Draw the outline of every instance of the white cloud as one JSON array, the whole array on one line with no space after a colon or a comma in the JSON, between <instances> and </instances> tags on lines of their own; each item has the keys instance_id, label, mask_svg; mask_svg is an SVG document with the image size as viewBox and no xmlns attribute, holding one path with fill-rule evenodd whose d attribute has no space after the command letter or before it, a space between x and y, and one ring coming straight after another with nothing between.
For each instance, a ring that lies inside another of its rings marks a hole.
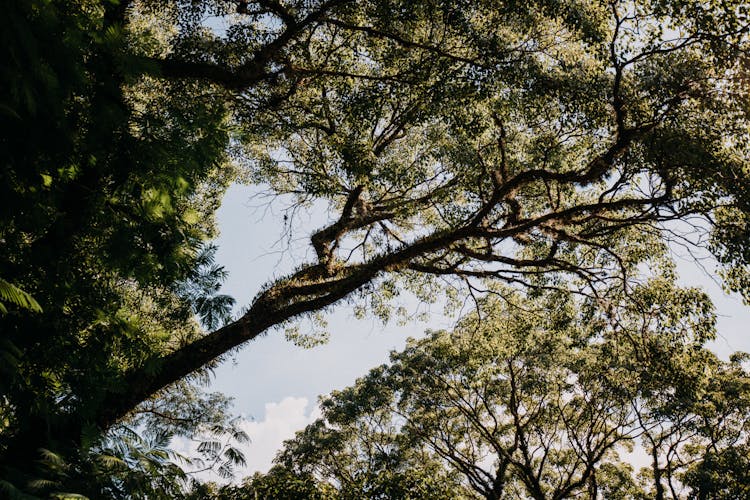
<instances>
[{"instance_id":1,"label":"white cloud","mask_svg":"<svg viewBox=\"0 0 750 500\"><path fill-rule=\"evenodd\" d=\"M263 420L259 421L243 420L239 426L248 434L251 441L241 448L247 460L247 467L239 473L237 477L243 477L256 471L265 472L269 469L276 452L281 448L283 441L292 438L296 432L300 430L320 416L320 412L316 404L309 413L305 411L309 402L305 397L287 397L277 403L271 402L265 404L265 415Z\"/></svg>"},{"instance_id":2,"label":"white cloud","mask_svg":"<svg viewBox=\"0 0 750 500\"><path fill-rule=\"evenodd\" d=\"M246 467L236 470L234 482L240 482L245 477L257 471L265 472L271 467L273 459L285 440L292 438L296 432L302 429L321 415L319 408L316 404L308 411L309 400L304 397L293 397L289 396L278 402L269 402L265 404L265 414L262 420L241 419L239 425L248 435L249 441L238 446L244 454L247 462ZM179 438L172 441L172 448L177 452L186 456L195 455L196 443L184 438ZM207 480L221 483L226 482L213 473L202 473L197 476L203 480Z\"/></svg>"}]
</instances>

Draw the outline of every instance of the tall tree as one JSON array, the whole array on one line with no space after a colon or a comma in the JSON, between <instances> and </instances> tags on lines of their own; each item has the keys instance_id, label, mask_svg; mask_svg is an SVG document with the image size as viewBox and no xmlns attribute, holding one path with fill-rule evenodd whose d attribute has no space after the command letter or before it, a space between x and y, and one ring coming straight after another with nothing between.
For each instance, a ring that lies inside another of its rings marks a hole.
<instances>
[{"instance_id":1,"label":"tall tree","mask_svg":"<svg viewBox=\"0 0 750 500\"><path fill-rule=\"evenodd\" d=\"M512 294L482 303L482 312L465 317L454 331L433 332L426 339L412 340L403 352L393 352L390 363L374 369L352 386L321 400L322 418L287 441L268 477L250 477L244 492L284 475L329 489L329 498L484 498L488 499L641 498L743 498L748 491L741 474L735 479L727 472L744 468L748 441L747 422L750 415L750 375L737 360L723 363L701 345L712 336L714 317L706 297L696 290L679 290L663 281L653 281L634 290L631 302L603 314L560 293L532 300ZM401 494L388 494L388 488L402 487Z\"/></svg>"},{"instance_id":2,"label":"tall tree","mask_svg":"<svg viewBox=\"0 0 750 500\"><path fill-rule=\"evenodd\" d=\"M636 267L662 252L665 238L708 247L723 265L727 286L747 294L750 197L748 175L747 4L737 0L720 2L619 0L603 2L385 1L73 1L36 0L8 5L3 39L2 158L0 209L0 276L38 300L42 315L15 309L2 317L3 359L13 359L13 367L1 381L0 467L32 470L40 448L58 451L80 448L86 431L110 429L144 402L264 332L347 299L364 300L377 314L388 315L388 297L403 286L428 299L442 285L481 295L486 279L523 286L572 288L600 298L613 279L627 287ZM199 261L199 243L212 235L211 216L232 173L229 163L245 168L247 180L265 184L271 192L327 202L337 217L309 236L314 257L288 276L269 281L240 318L207 334L192 319L191 299L202 295L180 294Z\"/></svg>"},{"instance_id":3,"label":"tall tree","mask_svg":"<svg viewBox=\"0 0 750 500\"><path fill-rule=\"evenodd\" d=\"M165 50L150 22L137 16L126 22L127 2L10 2L4 10L3 52L0 148L3 166L0 170L0 275L24 301L2 299L5 309L0 330L0 448L2 476L21 485L40 476L32 474L42 449L73 454L94 445L95 429L91 427L103 396L117 385L119 375L158 353L166 353L200 335L201 329L193 317L193 297L187 291L200 285L202 241L214 234L212 219L222 193L232 175L227 168L228 112L222 96L190 82L155 83L144 78L142 55ZM35 313L12 304L42 306ZM77 422L72 434L64 430L67 422Z\"/></svg>"}]
</instances>

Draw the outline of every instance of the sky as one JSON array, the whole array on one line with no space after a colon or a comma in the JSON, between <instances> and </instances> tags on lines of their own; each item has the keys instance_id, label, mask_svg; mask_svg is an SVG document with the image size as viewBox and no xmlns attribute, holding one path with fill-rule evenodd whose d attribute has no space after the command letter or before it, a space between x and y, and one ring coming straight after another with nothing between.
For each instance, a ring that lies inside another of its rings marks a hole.
<instances>
[{"instance_id":1,"label":"sky","mask_svg":"<svg viewBox=\"0 0 750 500\"><path fill-rule=\"evenodd\" d=\"M387 361L389 351L403 349L407 338L422 335L426 329L451 328L453 320L442 315L439 307L431 311L429 323L415 322L404 325L391 324L385 325L374 319L357 320L344 303L328 314L330 340L326 344L310 349L301 348L286 340L282 331L272 331L248 343L217 369L211 388L234 398L235 412L242 417L241 426L251 439L243 448L248 466L238 471L237 480L256 471L265 472L284 441L319 416L316 403L320 396L349 385L372 368ZM311 207L308 213L287 218L297 223L291 229L284 220L286 199L269 202L258 187L233 185L226 194L217 215L219 230L217 262L230 272L222 291L236 299L239 306L248 305L264 283L289 272L297 265L311 258L308 236L327 222L327 213L320 207ZM676 260L682 285L702 286L709 294L716 305L718 338L708 346L725 360L734 351L750 351L750 336L746 333L750 324L750 307L744 306L738 297L724 294L716 277L710 275L711 266L705 264L702 269L676 249ZM422 306L407 301L404 305L412 309Z\"/></svg>"}]
</instances>

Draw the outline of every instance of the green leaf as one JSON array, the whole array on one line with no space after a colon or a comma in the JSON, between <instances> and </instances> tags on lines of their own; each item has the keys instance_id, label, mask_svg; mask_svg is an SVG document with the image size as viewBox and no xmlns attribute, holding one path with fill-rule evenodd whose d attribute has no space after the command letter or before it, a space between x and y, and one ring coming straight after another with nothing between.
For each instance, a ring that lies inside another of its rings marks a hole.
<instances>
[{"instance_id":1,"label":"green leaf","mask_svg":"<svg viewBox=\"0 0 750 500\"><path fill-rule=\"evenodd\" d=\"M42 308L38 303L31 295L12 284L0 278L0 313L6 313L7 311L2 301L11 303L21 308L35 312L42 312Z\"/></svg>"}]
</instances>

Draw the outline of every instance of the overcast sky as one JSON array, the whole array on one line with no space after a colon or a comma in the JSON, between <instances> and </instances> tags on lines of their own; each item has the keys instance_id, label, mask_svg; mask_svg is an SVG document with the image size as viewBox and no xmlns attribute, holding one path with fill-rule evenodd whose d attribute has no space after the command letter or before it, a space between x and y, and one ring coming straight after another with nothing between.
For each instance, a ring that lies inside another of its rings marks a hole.
<instances>
[{"instance_id":1,"label":"overcast sky","mask_svg":"<svg viewBox=\"0 0 750 500\"><path fill-rule=\"evenodd\" d=\"M319 396L349 385L373 367L386 361L390 350L403 348L407 337L421 335L425 329L450 328L451 320L443 317L437 307L429 323L413 323L405 326L389 325L385 327L376 320L356 320L344 303L328 315L330 340L326 345L304 350L285 340L283 332L274 331L247 344L217 370L212 387L234 398L236 412L245 419L242 425L252 441L244 449L249 466L238 475L238 479L257 470L266 471L283 440L290 438L316 417L316 402ZM234 296L239 306L248 305L263 284L276 276L282 276L309 258L307 240L312 231L323 226L327 219L325 211L314 207L308 215L293 218L299 225L290 229L284 225L284 200L268 205L268 199L258 198L258 188L234 185L228 190L218 214L219 229L217 261L230 272L222 292ZM725 295L714 280L689 260L677 259L682 284L703 286L714 300L718 315L718 339L710 345L723 358L738 350L750 351L750 335L745 333L750 322L750 308L744 306L738 298ZM418 305L406 303L411 310Z\"/></svg>"}]
</instances>

